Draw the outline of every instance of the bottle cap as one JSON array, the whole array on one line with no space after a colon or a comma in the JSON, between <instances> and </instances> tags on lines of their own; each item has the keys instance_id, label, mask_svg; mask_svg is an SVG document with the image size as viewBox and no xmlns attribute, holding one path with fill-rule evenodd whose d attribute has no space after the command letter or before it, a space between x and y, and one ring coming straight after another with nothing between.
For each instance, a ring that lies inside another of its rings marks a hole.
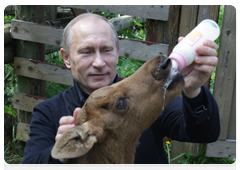
<instances>
[{"instance_id":1,"label":"bottle cap","mask_svg":"<svg viewBox=\"0 0 240 170\"><path fill-rule=\"evenodd\" d=\"M186 68L187 62L184 56L179 53L175 52L172 52L169 57L170 59L175 61L177 63L178 67L177 69L180 70L182 70L185 66Z\"/></svg>"}]
</instances>

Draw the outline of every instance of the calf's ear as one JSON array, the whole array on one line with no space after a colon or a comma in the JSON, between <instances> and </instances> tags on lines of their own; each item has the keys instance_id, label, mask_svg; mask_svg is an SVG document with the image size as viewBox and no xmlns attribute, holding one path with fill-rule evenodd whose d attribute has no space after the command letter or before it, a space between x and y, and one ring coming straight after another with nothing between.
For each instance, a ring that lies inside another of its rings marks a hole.
<instances>
[{"instance_id":1,"label":"calf's ear","mask_svg":"<svg viewBox=\"0 0 240 170\"><path fill-rule=\"evenodd\" d=\"M52 157L56 159L73 158L79 157L87 153L93 146L97 141L96 136L94 135L89 135L88 132L89 131L88 124L86 121L84 124L73 127L66 131L56 142L51 152Z\"/></svg>"}]
</instances>

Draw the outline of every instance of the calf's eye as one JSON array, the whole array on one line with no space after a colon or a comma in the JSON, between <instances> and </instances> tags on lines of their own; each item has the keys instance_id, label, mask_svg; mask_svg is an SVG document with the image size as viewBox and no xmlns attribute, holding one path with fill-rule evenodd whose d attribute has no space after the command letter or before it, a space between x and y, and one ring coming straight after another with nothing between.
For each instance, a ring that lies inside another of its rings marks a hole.
<instances>
[{"instance_id":1,"label":"calf's eye","mask_svg":"<svg viewBox=\"0 0 240 170\"><path fill-rule=\"evenodd\" d=\"M117 103L117 108L120 109L125 109L126 105L126 98L120 98Z\"/></svg>"}]
</instances>

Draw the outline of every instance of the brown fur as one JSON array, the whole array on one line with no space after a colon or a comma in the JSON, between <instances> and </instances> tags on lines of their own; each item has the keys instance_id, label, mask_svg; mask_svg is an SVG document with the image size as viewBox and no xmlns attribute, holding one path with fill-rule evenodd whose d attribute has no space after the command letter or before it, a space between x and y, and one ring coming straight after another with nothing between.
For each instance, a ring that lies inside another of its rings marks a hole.
<instances>
[{"instance_id":1,"label":"brown fur","mask_svg":"<svg viewBox=\"0 0 240 170\"><path fill-rule=\"evenodd\" d=\"M57 159L64 158L70 158L70 163L125 163L134 163L134 157L135 149L138 144L138 140L142 132L146 130L161 114L162 110L163 98L164 92L163 87L171 71L171 64L170 60L162 56L158 56L148 61L131 76L117 83L110 86L101 88L93 92L88 99L78 115L76 122L77 126L66 131L60 139L56 143L52 151L52 156ZM165 101L165 106L181 92L184 82L181 75L177 75L168 88Z\"/></svg>"}]
</instances>

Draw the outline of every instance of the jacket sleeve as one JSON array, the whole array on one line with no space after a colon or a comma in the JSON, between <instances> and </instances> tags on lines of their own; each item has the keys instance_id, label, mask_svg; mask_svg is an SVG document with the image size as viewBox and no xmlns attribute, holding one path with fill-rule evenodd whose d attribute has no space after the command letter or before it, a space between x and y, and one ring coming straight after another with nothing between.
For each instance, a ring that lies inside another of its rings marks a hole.
<instances>
[{"instance_id":1,"label":"jacket sleeve","mask_svg":"<svg viewBox=\"0 0 240 170\"><path fill-rule=\"evenodd\" d=\"M21 163L24 164L42 164L57 163L61 163L60 161L52 158L51 155L51 151L53 146L55 142L55 138L57 131L58 125L57 125L59 118L53 118L51 111L52 111L48 105L43 102L36 106L35 107L33 111L33 116L30 125L30 132L29 134L30 138L27 142L24 151L24 157Z\"/></svg>"},{"instance_id":2,"label":"jacket sleeve","mask_svg":"<svg viewBox=\"0 0 240 170\"><path fill-rule=\"evenodd\" d=\"M210 143L215 141L218 139L220 132L220 125L219 112L217 104L215 100L207 88L204 85L201 89L201 93L196 97L192 99L187 98L183 93L182 98L178 97L171 101L167 106L160 117L158 118L157 123L162 137L167 136L173 140L177 140L182 142L203 143Z\"/></svg>"}]
</instances>

